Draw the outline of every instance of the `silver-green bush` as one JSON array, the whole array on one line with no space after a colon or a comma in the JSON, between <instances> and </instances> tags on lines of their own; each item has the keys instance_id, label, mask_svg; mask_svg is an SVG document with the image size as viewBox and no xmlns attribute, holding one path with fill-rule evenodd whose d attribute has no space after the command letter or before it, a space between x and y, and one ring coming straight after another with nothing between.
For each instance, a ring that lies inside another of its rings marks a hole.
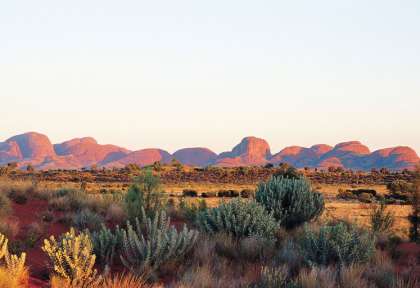
<instances>
[{"instance_id":1,"label":"silver-green bush","mask_svg":"<svg viewBox=\"0 0 420 288\"><path fill-rule=\"evenodd\" d=\"M273 239L278 228L278 225L274 218L260 204L254 201L245 201L238 198L227 203L223 203L219 206L210 210L206 210L199 214L197 222L200 228L208 233L212 233L224 232L232 235L237 238L256 236L269 239Z\"/></svg>"},{"instance_id":2,"label":"silver-green bush","mask_svg":"<svg viewBox=\"0 0 420 288\"><path fill-rule=\"evenodd\" d=\"M142 219L145 219L143 226L136 217L134 228L130 223L127 223L127 229L123 231L123 240L121 260L124 265L134 273L140 275L146 275L155 271L163 264L169 260L176 260L182 257L191 250L195 244L198 237L198 232L194 230L189 230L185 225L179 233L173 226L170 226L170 220L164 211L155 214L154 218L146 217L144 209L142 211L143 215Z\"/></svg>"},{"instance_id":3,"label":"silver-green bush","mask_svg":"<svg viewBox=\"0 0 420 288\"><path fill-rule=\"evenodd\" d=\"M257 202L262 204L267 210L272 213L276 220L283 226L288 229L296 227L321 215L324 209L324 201L323 197L320 193L312 191L309 181L304 178L292 179L281 177L273 177L265 183L260 183L257 189L255 197Z\"/></svg>"},{"instance_id":4,"label":"silver-green bush","mask_svg":"<svg viewBox=\"0 0 420 288\"><path fill-rule=\"evenodd\" d=\"M374 255L375 247L375 243L374 236L366 231L359 229L352 225L347 225L343 223L337 223L339 224L321 226L319 231L313 231L305 227L305 230L302 236L299 240L299 244L303 255L310 265L328 265L334 263L342 265L349 265L355 263L361 263L366 262Z\"/></svg>"},{"instance_id":5,"label":"silver-green bush","mask_svg":"<svg viewBox=\"0 0 420 288\"><path fill-rule=\"evenodd\" d=\"M100 230L91 233L91 238L93 245L94 252L98 259L101 264L110 266L113 264L115 256L121 248L122 244L123 234L121 229L117 226L113 231L103 224Z\"/></svg>"}]
</instances>

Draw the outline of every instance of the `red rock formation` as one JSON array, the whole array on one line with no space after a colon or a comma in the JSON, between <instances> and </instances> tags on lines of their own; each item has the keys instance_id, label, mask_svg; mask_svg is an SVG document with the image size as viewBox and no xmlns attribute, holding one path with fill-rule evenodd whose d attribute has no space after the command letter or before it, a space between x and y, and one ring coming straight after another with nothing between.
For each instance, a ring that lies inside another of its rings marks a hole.
<instances>
[{"instance_id":1,"label":"red rock formation","mask_svg":"<svg viewBox=\"0 0 420 288\"><path fill-rule=\"evenodd\" d=\"M341 167L359 170L369 170L373 168L387 168L393 170L410 169L420 163L420 159L414 150L408 147L398 147L383 149L370 153L369 149L358 141L354 141L337 144L334 148L324 144L315 145L309 148L294 146L288 147L271 157L270 147L265 140L254 137L245 138L229 152L222 153L218 156L213 152L205 148L187 148L179 150L172 155L165 151L157 149L147 149L131 152L126 149L112 145L99 145L95 139L89 137L71 140L53 146L47 136L35 132L31 132L9 138L6 142L0 142L0 165L4 165L10 162L17 162L21 168L31 163L37 169L73 169L94 165L110 167L121 167L133 163L142 166L151 164L157 161L167 163L174 157L184 164L195 166L205 166L211 164L222 166L238 166L261 165L268 163L276 164L283 162L299 167L318 167L322 168L335 167Z\"/></svg>"},{"instance_id":2,"label":"red rock formation","mask_svg":"<svg viewBox=\"0 0 420 288\"><path fill-rule=\"evenodd\" d=\"M111 145L102 145L98 144L96 140L90 137L84 138L78 138L59 144L54 145L54 148L58 156L67 156L71 155L78 161L80 166L89 166L103 161L112 158L116 160L115 156L117 155L121 158L131 152L126 149L117 146Z\"/></svg>"},{"instance_id":3,"label":"red rock formation","mask_svg":"<svg viewBox=\"0 0 420 288\"><path fill-rule=\"evenodd\" d=\"M271 155L270 148L267 142L263 139L258 138L254 137L245 137L239 144L235 146L231 152L225 152L219 155L216 164L220 166L227 166L236 165L234 166L261 165L267 163Z\"/></svg>"},{"instance_id":4,"label":"red rock formation","mask_svg":"<svg viewBox=\"0 0 420 288\"><path fill-rule=\"evenodd\" d=\"M144 166L153 164L155 162L167 163L171 161L173 157L166 151L158 149L144 149L136 151L130 153L124 157L116 161L110 162L104 166L109 167L123 167L129 164L136 164L140 166Z\"/></svg>"},{"instance_id":5,"label":"red rock formation","mask_svg":"<svg viewBox=\"0 0 420 288\"><path fill-rule=\"evenodd\" d=\"M23 159L42 159L46 157L51 157L55 156L55 152L51 143L47 136L38 133L32 132L27 133L15 136L7 140L6 143L15 142L19 147Z\"/></svg>"},{"instance_id":6,"label":"red rock formation","mask_svg":"<svg viewBox=\"0 0 420 288\"><path fill-rule=\"evenodd\" d=\"M9 141L11 142L4 142L0 143L0 164L5 163L17 161L18 161L24 158L23 157L18 144L13 141Z\"/></svg>"},{"instance_id":7,"label":"red rock formation","mask_svg":"<svg viewBox=\"0 0 420 288\"><path fill-rule=\"evenodd\" d=\"M330 146L325 144L316 144L318 145L313 145L310 149L319 157L329 152L334 148Z\"/></svg>"},{"instance_id":8,"label":"red rock formation","mask_svg":"<svg viewBox=\"0 0 420 288\"><path fill-rule=\"evenodd\" d=\"M184 148L186 149L181 149L177 151L172 156L183 164L193 166L200 166L202 167L207 166L214 163L217 158L217 154L210 150L206 148Z\"/></svg>"}]
</instances>

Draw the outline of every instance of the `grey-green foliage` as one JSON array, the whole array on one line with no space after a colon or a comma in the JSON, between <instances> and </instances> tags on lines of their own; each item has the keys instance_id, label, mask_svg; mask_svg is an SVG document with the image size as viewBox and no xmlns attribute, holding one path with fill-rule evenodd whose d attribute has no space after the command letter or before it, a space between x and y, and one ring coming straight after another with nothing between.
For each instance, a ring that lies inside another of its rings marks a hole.
<instances>
[{"instance_id":1,"label":"grey-green foliage","mask_svg":"<svg viewBox=\"0 0 420 288\"><path fill-rule=\"evenodd\" d=\"M209 233L213 233L224 232L232 235L237 238L253 236L263 237L269 239L273 239L278 228L278 225L274 218L260 204L254 201L245 201L238 198L227 203L223 203L219 206L212 209L201 212L198 216L197 222L201 229Z\"/></svg>"},{"instance_id":2,"label":"grey-green foliage","mask_svg":"<svg viewBox=\"0 0 420 288\"><path fill-rule=\"evenodd\" d=\"M136 217L134 228L128 221L126 230L123 230L123 240L121 260L124 265L133 272L137 274L147 274L153 272L163 264L169 260L175 260L182 257L192 249L196 242L198 237L198 232L194 230L190 230L184 225L183 229L179 232L172 226L170 226L170 220L164 211L160 211L152 218L143 215L144 223L140 223L139 219Z\"/></svg>"},{"instance_id":3,"label":"grey-green foliage","mask_svg":"<svg viewBox=\"0 0 420 288\"><path fill-rule=\"evenodd\" d=\"M94 252L98 259L101 264L110 266L113 264L115 256L121 248L122 244L123 234L122 229L116 226L114 230L108 229L103 223L101 229L92 233L91 234L92 243L93 243Z\"/></svg>"},{"instance_id":4,"label":"grey-green foliage","mask_svg":"<svg viewBox=\"0 0 420 288\"><path fill-rule=\"evenodd\" d=\"M303 255L310 265L327 265L333 263L337 263L341 265L349 265L355 263L361 263L366 262L373 256L375 249L375 240L373 235L352 225L348 225L343 223L337 223L339 224L321 226L318 232L311 230L306 227L302 237L299 240L299 244L302 250Z\"/></svg>"},{"instance_id":5,"label":"grey-green foliage","mask_svg":"<svg viewBox=\"0 0 420 288\"><path fill-rule=\"evenodd\" d=\"M101 224L102 225L104 221L103 217L99 214L92 211L88 209L83 209L83 210L73 215L72 220L73 224L77 229L81 231L87 229L91 231L95 231L101 228Z\"/></svg>"},{"instance_id":6,"label":"grey-green foliage","mask_svg":"<svg viewBox=\"0 0 420 288\"><path fill-rule=\"evenodd\" d=\"M324 201L323 197L320 193L312 191L309 181L304 178L290 179L283 177L272 177L270 180L264 183L260 183L256 192L256 201L260 203L270 212L272 212L277 221L279 221L281 225L288 229L296 227L321 215L324 209Z\"/></svg>"}]
</instances>

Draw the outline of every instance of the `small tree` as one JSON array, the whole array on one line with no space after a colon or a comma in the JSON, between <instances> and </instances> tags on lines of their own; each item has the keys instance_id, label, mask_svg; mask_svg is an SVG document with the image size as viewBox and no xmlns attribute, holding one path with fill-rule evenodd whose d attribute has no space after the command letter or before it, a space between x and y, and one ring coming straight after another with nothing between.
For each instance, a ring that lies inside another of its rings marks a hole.
<instances>
[{"instance_id":1,"label":"small tree","mask_svg":"<svg viewBox=\"0 0 420 288\"><path fill-rule=\"evenodd\" d=\"M268 212L273 213L273 215L280 224L281 225L288 229L296 227L321 215L324 209L324 200L322 194L312 191L309 181L304 178L291 179L283 177L272 177L268 182L260 183L256 192L256 201L262 204Z\"/></svg>"},{"instance_id":2,"label":"small tree","mask_svg":"<svg viewBox=\"0 0 420 288\"><path fill-rule=\"evenodd\" d=\"M385 203L382 201L379 206L377 205L373 205L372 208L370 216L371 228L372 232L375 233L387 233L391 230L393 225L394 225L395 220L395 216L394 215L391 211L387 211Z\"/></svg>"},{"instance_id":3,"label":"small tree","mask_svg":"<svg viewBox=\"0 0 420 288\"><path fill-rule=\"evenodd\" d=\"M413 187L413 189L411 195L411 200L412 212L409 216L409 220L411 225L409 233L410 235L410 239L415 242L419 242L420 240L420 205L420 166L418 166L415 173L415 181Z\"/></svg>"},{"instance_id":4,"label":"small tree","mask_svg":"<svg viewBox=\"0 0 420 288\"><path fill-rule=\"evenodd\" d=\"M125 204L128 216L132 221L136 218L142 218L142 209L144 209L146 213L146 216L154 216L154 214L163 209L164 205L164 194L161 189L160 177L153 175L152 171L148 169L135 179L135 183L130 187L128 192L125 198Z\"/></svg>"}]
</instances>

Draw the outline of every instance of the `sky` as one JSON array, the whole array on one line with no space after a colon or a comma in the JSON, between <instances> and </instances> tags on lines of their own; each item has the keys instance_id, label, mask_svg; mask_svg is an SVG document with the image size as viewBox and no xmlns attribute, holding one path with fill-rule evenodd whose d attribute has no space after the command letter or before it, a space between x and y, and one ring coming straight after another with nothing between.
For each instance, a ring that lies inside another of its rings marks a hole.
<instances>
[{"instance_id":1,"label":"sky","mask_svg":"<svg viewBox=\"0 0 420 288\"><path fill-rule=\"evenodd\" d=\"M229 150L244 137L251 135L267 139L274 153L288 145L308 146L319 143L335 144L342 141L359 140L373 149L402 145L410 146L420 152L420 0L322 1L305 0L288 1L274 0L268 1L226 0L201 1L83 0L18 0L0 2L0 141L27 131L35 131L46 134L55 143L82 136L93 136L101 143L113 143L132 149L159 147L171 152L183 147L206 146L217 152Z\"/></svg>"}]
</instances>

